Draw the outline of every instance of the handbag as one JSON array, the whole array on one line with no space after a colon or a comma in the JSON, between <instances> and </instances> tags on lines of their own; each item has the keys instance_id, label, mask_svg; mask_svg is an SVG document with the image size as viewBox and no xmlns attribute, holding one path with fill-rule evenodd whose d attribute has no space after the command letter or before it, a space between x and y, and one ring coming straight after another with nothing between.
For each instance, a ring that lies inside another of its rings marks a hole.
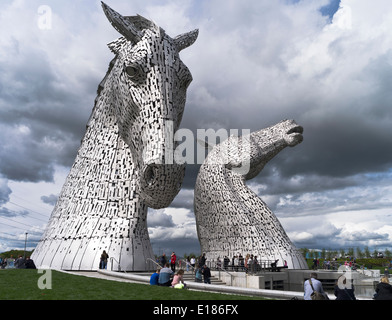
<instances>
[{"instance_id":1,"label":"handbag","mask_svg":"<svg viewBox=\"0 0 392 320\"><path fill-rule=\"evenodd\" d=\"M313 284L312 286L311 278L309 278L309 282L311 286L313 291L311 295L310 295L312 300L329 300L329 298L325 295L315 290L314 289Z\"/></svg>"}]
</instances>

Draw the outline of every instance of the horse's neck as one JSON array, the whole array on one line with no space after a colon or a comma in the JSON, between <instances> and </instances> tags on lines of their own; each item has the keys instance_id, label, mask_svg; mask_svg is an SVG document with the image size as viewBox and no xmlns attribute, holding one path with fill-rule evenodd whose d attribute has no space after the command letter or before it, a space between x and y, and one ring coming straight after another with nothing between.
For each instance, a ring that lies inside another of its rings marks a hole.
<instances>
[{"instance_id":1,"label":"horse's neck","mask_svg":"<svg viewBox=\"0 0 392 320\"><path fill-rule=\"evenodd\" d=\"M201 169L199 170L205 172L203 175L204 182L216 188L224 190L225 194L233 199L241 201L251 198L257 198L262 202L254 192L246 185L245 181L250 179L258 175L266 164L282 150L285 146L283 142L279 140L273 141L266 139L265 136L269 136L268 131L264 129L257 132L253 132L247 140L248 148L240 145L243 143L242 138L231 137L223 143L228 143L237 146L231 149L238 151L230 153L231 159L227 159L227 151L230 148L217 146L211 151ZM241 167L228 169L226 163L227 162L236 164ZM247 201L243 201L243 205L247 206ZM217 196L214 192L211 197ZM236 170L242 167L243 170ZM212 199L216 201L221 199Z\"/></svg>"},{"instance_id":2,"label":"horse's neck","mask_svg":"<svg viewBox=\"0 0 392 320\"><path fill-rule=\"evenodd\" d=\"M97 98L95 107L88 123L86 133L82 141L82 145L78 154L79 160L84 161L88 159L89 164L94 163L93 168L98 170L94 170L88 174L88 179L98 182L111 184L120 187L118 184L127 184L129 187L129 192L133 191L131 199L136 195L139 176L134 164L133 163L130 149L119 134L118 128L115 115L111 106L107 104L106 96L108 89L104 88Z\"/></svg>"},{"instance_id":3,"label":"horse's neck","mask_svg":"<svg viewBox=\"0 0 392 320\"><path fill-rule=\"evenodd\" d=\"M99 93L74 163L67 177L49 222L44 238L69 238L111 235L118 237L130 237L130 232L138 232L146 237L142 230L146 229L146 221L147 207L139 196L139 177L132 160L131 151L118 133L118 128L114 114L111 110L110 106L106 105L108 89L104 87ZM134 219L135 223L129 226L129 219Z\"/></svg>"},{"instance_id":4,"label":"horse's neck","mask_svg":"<svg viewBox=\"0 0 392 320\"><path fill-rule=\"evenodd\" d=\"M106 97L108 89L104 88L97 97L95 105L87 125L86 132L83 138L74 163L64 185L60 198L80 198L76 202L81 198L87 202L92 203L105 202L116 202L127 201L127 206L131 206L131 210L136 206L141 207L138 196L138 172L132 162L132 156L129 148L118 133L118 128L114 114L111 110L110 106L106 105ZM75 190L79 191L77 195L73 194Z\"/></svg>"}]
</instances>

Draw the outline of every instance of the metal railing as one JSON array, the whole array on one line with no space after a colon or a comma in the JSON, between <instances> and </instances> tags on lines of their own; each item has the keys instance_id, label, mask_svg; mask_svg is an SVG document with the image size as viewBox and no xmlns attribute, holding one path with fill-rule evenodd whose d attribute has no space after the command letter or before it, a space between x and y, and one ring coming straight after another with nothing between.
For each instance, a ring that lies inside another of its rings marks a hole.
<instances>
[{"instance_id":1,"label":"metal railing","mask_svg":"<svg viewBox=\"0 0 392 320\"><path fill-rule=\"evenodd\" d=\"M151 258L147 258L145 262L146 264L151 262L156 265L157 268L162 269L162 266L158 263L152 259ZM152 268L148 270L153 270L153 268Z\"/></svg>"},{"instance_id":2,"label":"metal railing","mask_svg":"<svg viewBox=\"0 0 392 320\"><path fill-rule=\"evenodd\" d=\"M121 267L119 261L113 257L110 257L111 271L113 271L113 259L116 262L118 266L118 270L116 271L121 272L125 272L123 273L127 272L125 270L121 270Z\"/></svg>"},{"instance_id":3,"label":"metal railing","mask_svg":"<svg viewBox=\"0 0 392 320\"><path fill-rule=\"evenodd\" d=\"M316 266L316 269L322 268L325 270L338 270L339 268L340 267L345 265L343 262L333 261L328 262L330 263L326 263L324 260L323 264ZM365 265L352 262L351 265L346 265L346 266L352 270L363 270L365 269ZM314 265L312 265L312 269L314 269Z\"/></svg>"},{"instance_id":4,"label":"metal railing","mask_svg":"<svg viewBox=\"0 0 392 320\"><path fill-rule=\"evenodd\" d=\"M229 275L230 277L230 285L234 284L233 283L233 281L234 275L229 272L224 268L222 268L222 266L217 264L217 262L213 261L206 261L206 265L211 269L209 270L217 271L219 272L218 277L221 278L220 276L220 272L223 272Z\"/></svg>"},{"instance_id":5,"label":"metal railing","mask_svg":"<svg viewBox=\"0 0 392 320\"><path fill-rule=\"evenodd\" d=\"M192 269L193 272L195 272L196 268L192 266L189 262L182 260L178 263L179 268L183 269L187 269L187 267ZM185 268L183 267L185 264Z\"/></svg>"},{"instance_id":6,"label":"metal railing","mask_svg":"<svg viewBox=\"0 0 392 320\"><path fill-rule=\"evenodd\" d=\"M219 272L219 279L221 278L220 275L220 273L221 271L227 273L230 277L230 283L231 287L233 285L233 281L234 275L230 273L224 269L223 268L219 268L217 271Z\"/></svg>"},{"instance_id":7,"label":"metal railing","mask_svg":"<svg viewBox=\"0 0 392 320\"><path fill-rule=\"evenodd\" d=\"M274 260L260 260L255 263L251 263L246 266L242 263L238 264L233 264L232 261L228 262L207 261L207 264L211 270L215 270L217 271L222 270L234 272L245 272L249 274L257 274L266 272L270 271L279 271L285 267L283 266L277 266Z\"/></svg>"}]
</instances>

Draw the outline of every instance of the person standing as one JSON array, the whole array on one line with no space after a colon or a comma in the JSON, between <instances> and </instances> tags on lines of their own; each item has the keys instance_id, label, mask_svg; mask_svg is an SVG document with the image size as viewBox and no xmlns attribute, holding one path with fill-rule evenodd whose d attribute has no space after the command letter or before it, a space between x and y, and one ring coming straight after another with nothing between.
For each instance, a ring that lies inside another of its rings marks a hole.
<instances>
[{"instance_id":1,"label":"person standing","mask_svg":"<svg viewBox=\"0 0 392 320\"><path fill-rule=\"evenodd\" d=\"M248 260L248 271L250 268L250 272L252 273L254 272L253 263L253 254L251 254Z\"/></svg>"},{"instance_id":2,"label":"person standing","mask_svg":"<svg viewBox=\"0 0 392 320\"><path fill-rule=\"evenodd\" d=\"M188 255L185 262L186 264L186 271L188 272L189 271L190 263L190 258Z\"/></svg>"},{"instance_id":3,"label":"person standing","mask_svg":"<svg viewBox=\"0 0 392 320\"><path fill-rule=\"evenodd\" d=\"M164 267L167 262L166 260L166 256L165 253L163 253L160 259L160 263L161 267Z\"/></svg>"},{"instance_id":4,"label":"person standing","mask_svg":"<svg viewBox=\"0 0 392 320\"><path fill-rule=\"evenodd\" d=\"M224 263L224 269L227 270L228 268L229 263L230 261L228 257L226 256L225 256L223 261Z\"/></svg>"},{"instance_id":5,"label":"person standing","mask_svg":"<svg viewBox=\"0 0 392 320\"><path fill-rule=\"evenodd\" d=\"M250 254L247 254L244 260L244 265L246 274L248 271L248 261L250 257Z\"/></svg>"},{"instance_id":6,"label":"person standing","mask_svg":"<svg viewBox=\"0 0 392 320\"><path fill-rule=\"evenodd\" d=\"M101 255L100 260L100 269L106 269L107 267L107 261L109 257L109 256L106 252L105 250L104 250Z\"/></svg>"},{"instance_id":7,"label":"person standing","mask_svg":"<svg viewBox=\"0 0 392 320\"><path fill-rule=\"evenodd\" d=\"M193 268L194 269L195 269L196 261L195 257L193 256L192 256L190 261L191 265Z\"/></svg>"},{"instance_id":8,"label":"person standing","mask_svg":"<svg viewBox=\"0 0 392 320\"><path fill-rule=\"evenodd\" d=\"M222 266L222 263L220 258L218 255L216 266L217 270L221 270Z\"/></svg>"},{"instance_id":9,"label":"person standing","mask_svg":"<svg viewBox=\"0 0 392 320\"><path fill-rule=\"evenodd\" d=\"M244 267L244 259L242 255L240 253L239 255L239 259L238 257L239 261L239 267L240 267L239 269L243 271Z\"/></svg>"},{"instance_id":10,"label":"person standing","mask_svg":"<svg viewBox=\"0 0 392 320\"><path fill-rule=\"evenodd\" d=\"M27 257L25 263L26 270L27 269L36 269L36 267L34 262L31 258L30 260L30 257Z\"/></svg>"},{"instance_id":11,"label":"person standing","mask_svg":"<svg viewBox=\"0 0 392 320\"><path fill-rule=\"evenodd\" d=\"M202 281L202 272L200 268L198 267L197 266L195 273L195 282L201 283Z\"/></svg>"},{"instance_id":12,"label":"person standing","mask_svg":"<svg viewBox=\"0 0 392 320\"><path fill-rule=\"evenodd\" d=\"M170 259L171 265L171 269L173 272L174 274L175 270L176 260L177 258L175 252L172 252L171 257L171 261Z\"/></svg>"},{"instance_id":13,"label":"person standing","mask_svg":"<svg viewBox=\"0 0 392 320\"><path fill-rule=\"evenodd\" d=\"M202 271L204 278L204 283L206 283L211 284L211 279L210 281L211 275L211 274L210 270L207 265L204 265Z\"/></svg>"},{"instance_id":14,"label":"person standing","mask_svg":"<svg viewBox=\"0 0 392 320\"><path fill-rule=\"evenodd\" d=\"M199 262L199 267L201 268L205 265L207 258L206 260L205 253L203 253L201 257L200 255Z\"/></svg>"},{"instance_id":15,"label":"person standing","mask_svg":"<svg viewBox=\"0 0 392 320\"><path fill-rule=\"evenodd\" d=\"M19 256L17 260L15 262L15 268L20 269L24 269L25 267L25 258L24 260L23 256Z\"/></svg>"},{"instance_id":16,"label":"person standing","mask_svg":"<svg viewBox=\"0 0 392 320\"><path fill-rule=\"evenodd\" d=\"M6 260L6 269L11 269L15 268L14 262L15 264L15 258L14 260L13 255L11 255L9 259L8 257Z\"/></svg>"}]
</instances>

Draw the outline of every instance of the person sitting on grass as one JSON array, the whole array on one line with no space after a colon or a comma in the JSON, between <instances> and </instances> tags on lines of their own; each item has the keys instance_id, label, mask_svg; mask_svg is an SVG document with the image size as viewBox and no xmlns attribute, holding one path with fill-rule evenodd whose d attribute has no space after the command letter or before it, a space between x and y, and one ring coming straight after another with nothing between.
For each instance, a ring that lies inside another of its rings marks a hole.
<instances>
[{"instance_id":1,"label":"person sitting on grass","mask_svg":"<svg viewBox=\"0 0 392 320\"><path fill-rule=\"evenodd\" d=\"M186 288L186 284L185 284L183 279L184 271L185 270L181 269L175 274L177 275L174 275L172 283L172 287L177 288Z\"/></svg>"},{"instance_id":2,"label":"person sitting on grass","mask_svg":"<svg viewBox=\"0 0 392 320\"><path fill-rule=\"evenodd\" d=\"M171 286L171 277L174 273L169 266L170 266L169 263L166 263L164 267L160 270L158 284L160 286Z\"/></svg>"},{"instance_id":3,"label":"person sitting on grass","mask_svg":"<svg viewBox=\"0 0 392 320\"><path fill-rule=\"evenodd\" d=\"M150 285L158 285L159 276L160 272L160 268L158 268L155 273L152 274L150 278Z\"/></svg>"}]
</instances>

